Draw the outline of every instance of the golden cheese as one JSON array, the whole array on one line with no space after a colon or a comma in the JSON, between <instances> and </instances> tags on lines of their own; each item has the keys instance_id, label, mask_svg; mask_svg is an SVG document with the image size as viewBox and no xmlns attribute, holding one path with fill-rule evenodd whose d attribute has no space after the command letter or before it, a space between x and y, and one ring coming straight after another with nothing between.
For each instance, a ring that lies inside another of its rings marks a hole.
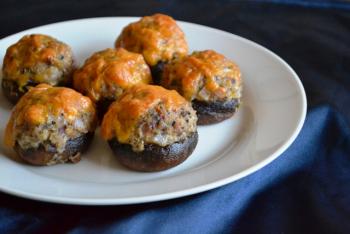
<instances>
[{"instance_id":1,"label":"golden cheese","mask_svg":"<svg viewBox=\"0 0 350 234\"><path fill-rule=\"evenodd\" d=\"M93 117L95 114L95 109L94 105L90 99L73 90L73 89L61 87L55 87L45 84L40 84L35 87L30 89L19 101L16 105L13 110L5 131L5 144L10 147L13 147L15 143L15 137L14 135L16 126L35 126L47 123L49 116L56 116L62 115L67 121L72 123L77 118L78 118L85 113L91 113Z\"/></svg>"},{"instance_id":2,"label":"golden cheese","mask_svg":"<svg viewBox=\"0 0 350 234\"><path fill-rule=\"evenodd\" d=\"M109 140L117 136L118 141L125 144L134 131L136 126L142 117L152 108L159 103L162 102L168 110L176 110L188 104L188 101L185 99L175 91L166 90L162 87L153 85L136 85L128 90L116 101L112 104L103 119L101 126L101 134L104 139Z\"/></svg>"},{"instance_id":3,"label":"golden cheese","mask_svg":"<svg viewBox=\"0 0 350 234\"><path fill-rule=\"evenodd\" d=\"M121 34L117 39L115 43L115 47L122 47L134 52L142 53L146 61L150 66L154 66L160 61L169 61L174 58L185 56L188 52L188 46L183 32L176 23L174 19L169 16L161 14L157 14L150 16L145 16L138 21L130 24L124 28Z\"/></svg>"},{"instance_id":4,"label":"golden cheese","mask_svg":"<svg viewBox=\"0 0 350 234\"><path fill-rule=\"evenodd\" d=\"M205 50L207 51L195 52L190 55L166 65L163 72L161 82L162 86L179 91L187 100L191 101L195 99L202 101L209 101L224 100L234 98L240 98L241 88L241 73L238 66L233 62L226 58L222 55L212 50Z\"/></svg>"},{"instance_id":5,"label":"golden cheese","mask_svg":"<svg viewBox=\"0 0 350 234\"><path fill-rule=\"evenodd\" d=\"M88 96L95 102L99 101L101 99L115 99L121 95L122 91L136 84L145 83L150 83L152 80L150 70L141 54L129 52L121 47L117 49L108 49L95 53L88 59L86 61L82 68L78 69L75 73L73 78L74 88Z\"/></svg>"},{"instance_id":6,"label":"golden cheese","mask_svg":"<svg viewBox=\"0 0 350 234\"><path fill-rule=\"evenodd\" d=\"M52 85L55 85L60 82L67 82L63 79L67 79L68 74L72 68L73 62L72 52L69 46L49 36L40 34L34 34L25 36L7 49L3 65L3 78L17 82L20 90L30 81L37 83L48 83Z\"/></svg>"}]
</instances>

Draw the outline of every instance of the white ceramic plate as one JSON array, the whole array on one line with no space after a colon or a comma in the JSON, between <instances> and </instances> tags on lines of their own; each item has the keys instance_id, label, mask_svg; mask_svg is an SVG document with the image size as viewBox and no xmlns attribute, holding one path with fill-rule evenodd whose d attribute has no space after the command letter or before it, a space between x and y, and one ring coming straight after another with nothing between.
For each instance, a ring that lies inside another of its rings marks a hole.
<instances>
[{"instance_id":1,"label":"white ceramic plate","mask_svg":"<svg viewBox=\"0 0 350 234\"><path fill-rule=\"evenodd\" d=\"M90 149L79 164L68 164L45 167L38 167L20 164L9 158L14 153L3 146L3 134L12 107L0 92L0 190L15 195L33 199L58 203L103 205L108 204L129 204L163 200L197 193L230 183L250 174L268 164L280 155L294 141L304 122L306 111L306 99L303 87L296 73L280 58L270 51L248 40L226 32L190 23L178 22L185 33L191 50L213 49L234 60L240 66L244 81L243 105L234 117L219 124L198 128L199 142L193 154L182 164L170 170L154 173L143 173L128 170L118 164L107 145L97 133ZM58 38L71 46L80 65L93 52L111 47L124 26L139 18L129 17L110 17L68 21L30 29L0 40L0 59L4 57L7 47L16 42L25 34L42 33Z\"/></svg>"}]
</instances>

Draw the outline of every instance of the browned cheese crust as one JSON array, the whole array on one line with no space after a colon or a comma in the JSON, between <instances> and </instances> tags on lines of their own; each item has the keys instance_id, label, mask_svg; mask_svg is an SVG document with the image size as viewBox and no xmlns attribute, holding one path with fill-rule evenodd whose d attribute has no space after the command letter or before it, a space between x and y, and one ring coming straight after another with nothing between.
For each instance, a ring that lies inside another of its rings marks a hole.
<instances>
[{"instance_id":1,"label":"browned cheese crust","mask_svg":"<svg viewBox=\"0 0 350 234\"><path fill-rule=\"evenodd\" d=\"M163 170L169 168L178 164L187 158L192 152L197 143L197 132L196 127L197 117L190 103L183 98L175 91L169 91L159 86L149 85L137 85L128 90L115 102L111 105L102 122L101 129L102 137L109 142L118 159L126 166L136 170L149 171ZM149 164L151 152L155 153L153 161L158 157L158 163ZM139 160L144 156L144 160ZM130 162L134 160L136 164ZM175 160L169 160L170 157Z\"/></svg>"},{"instance_id":2,"label":"browned cheese crust","mask_svg":"<svg viewBox=\"0 0 350 234\"><path fill-rule=\"evenodd\" d=\"M179 27L174 19L169 16L161 14L154 14L156 15L142 17L139 21L130 24L124 28L121 34L117 39L115 43L115 47L122 47L127 49L127 50L143 54L146 61L150 66L155 66L159 61L166 62L173 59L185 56L188 52L188 48L183 31Z\"/></svg>"},{"instance_id":3,"label":"browned cheese crust","mask_svg":"<svg viewBox=\"0 0 350 234\"><path fill-rule=\"evenodd\" d=\"M91 57L86 60L83 66L74 73L73 83L75 89L91 98L97 105L98 113L101 118L107 110L110 103L115 100L128 88L134 85L143 83L146 84L152 81L150 70L141 54L133 53L121 48L115 49L108 49L94 53Z\"/></svg>"},{"instance_id":4,"label":"browned cheese crust","mask_svg":"<svg viewBox=\"0 0 350 234\"><path fill-rule=\"evenodd\" d=\"M49 165L66 162L68 160L75 162L79 161L80 157L80 152L86 149L92 138L96 125L96 115L94 105L90 99L69 88L55 87L45 84L40 84L27 92L19 101L14 108L6 128L5 135L5 145L14 148L21 158L32 164L39 165Z\"/></svg>"},{"instance_id":5,"label":"browned cheese crust","mask_svg":"<svg viewBox=\"0 0 350 234\"><path fill-rule=\"evenodd\" d=\"M199 119L199 124L207 124L216 123L228 118L234 114L239 106L241 98L242 87L241 74L239 67L232 61L220 54L212 50L205 50L207 51L194 52L190 55L182 59L178 59L166 65L161 78L161 85L167 88L176 90L188 100L192 102L194 108L197 112Z\"/></svg>"},{"instance_id":6,"label":"browned cheese crust","mask_svg":"<svg viewBox=\"0 0 350 234\"><path fill-rule=\"evenodd\" d=\"M91 98L92 101L97 102L102 99L115 100L122 94L124 90L134 85L143 83L146 84L151 82L151 77L150 70L141 54L133 53L121 48L115 49L108 49L94 53L91 57L86 60L83 66L74 73L73 83L75 89Z\"/></svg>"},{"instance_id":7,"label":"browned cheese crust","mask_svg":"<svg viewBox=\"0 0 350 234\"><path fill-rule=\"evenodd\" d=\"M46 35L38 34L26 35L7 49L2 69L3 74L2 87L5 95L11 102L16 103L18 100L29 88L41 83L46 83L54 86L61 85L68 85L71 81L71 76L73 69L73 56L71 48L66 44Z\"/></svg>"}]
</instances>

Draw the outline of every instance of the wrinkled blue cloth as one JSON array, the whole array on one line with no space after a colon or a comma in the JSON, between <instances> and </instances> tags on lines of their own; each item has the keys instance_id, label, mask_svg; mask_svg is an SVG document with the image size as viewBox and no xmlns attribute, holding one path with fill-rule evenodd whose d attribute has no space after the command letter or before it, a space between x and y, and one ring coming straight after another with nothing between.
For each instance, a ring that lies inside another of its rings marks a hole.
<instances>
[{"instance_id":1,"label":"wrinkled blue cloth","mask_svg":"<svg viewBox=\"0 0 350 234\"><path fill-rule=\"evenodd\" d=\"M3 0L0 6L0 38L30 27L75 18L115 15L143 15L159 12L169 14L178 19L194 22L222 29L250 39L267 47L285 59L298 72L306 91L309 105L305 124L300 134L288 150L270 164L257 172L238 181L210 191L187 197L165 201L134 205L101 207L61 205L28 200L0 193L0 233L253 233L350 233L350 55L350 3L337 1L258 1L240 2L223 0L219 1L122 1L92 0L81 3L66 0L54 2L40 1L36 4L24 3L17 5L15 1Z\"/></svg>"}]
</instances>

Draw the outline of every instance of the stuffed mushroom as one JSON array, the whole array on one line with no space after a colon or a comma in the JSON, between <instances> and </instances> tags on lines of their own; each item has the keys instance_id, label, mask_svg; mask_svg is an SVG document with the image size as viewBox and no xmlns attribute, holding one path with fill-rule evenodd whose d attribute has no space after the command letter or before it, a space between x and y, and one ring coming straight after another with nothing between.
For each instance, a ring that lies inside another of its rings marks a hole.
<instances>
[{"instance_id":1,"label":"stuffed mushroom","mask_svg":"<svg viewBox=\"0 0 350 234\"><path fill-rule=\"evenodd\" d=\"M237 110L241 102L242 85L240 68L235 63L222 55L212 50L205 50L207 51L194 52L190 55L166 65L161 78L161 85L167 88L176 90L189 101L191 101L193 107L197 112L199 125L203 125L217 123L231 117Z\"/></svg>"},{"instance_id":2,"label":"stuffed mushroom","mask_svg":"<svg viewBox=\"0 0 350 234\"><path fill-rule=\"evenodd\" d=\"M150 70L141 54L130 52L122 48L115 49L108 49L94 53L91 57L86 60L84 65L74 73L73 81L73 85L76 90L91 98L92 101L96 103L99 119L101 119L111 103L119 97L126 89L131 87L134 85L144 83L146 84L152 82L152 79Z\"/></svg>"},{"instance_id":3,"label":"stuffed mushroom","mask_svg":"<svg viewBox=\"0 0 350 234\"><path fill-rule=\"evenodd\" d=\"M137 85L126 91L117 101L113 103L104 117L101 127L101 133L103 138L108 141L111 148L119 161L125 166L134 170L143 171L161 171L175 166L181 163L192 153L196 146L198 141L197 125L197 116L190 103L175 91L167 90L159 86L151 85Z\"/></svg>"},{"instance_id":4,"label":"stuffed mushroom","mask_svg":"<svg viewBox=\"0 0 350 234\"><path fill-rule=\"evenodd\" d=\"M158 83L164 64L176 58L180 58L188 54L188 46L183 32L177 24L175 20L169 16L161 14L154 14L156 15L142 17L139 21L130 24L124 28L115 43L115 47L122 47L130 51L141 53L144 57L147 63L151 68L153 78L156 84Z\"/></svg>"},{"instance_id":5,"label":"stuffed mushroom","mask_svg":"<svg viewBox=\"0 0 350 234\"><path fill-rule=\"evenodd\" d=\"M64 43L57 40L49 36L40 34L33 34L22 37L19 41L8 48L5 55L2 70L3 74L2 83L2 88L5 96L14 104L18 101L23 94L27 92L29 88L41 83L46 83L55 86L60 86L69 85L71 81L71 76L74 64L72 51L70 47Z\"/></svg>"},{"instance_id":6,"label":"stuffed mushroom","mask_svg":"<svg viewBox=\"0 0 350 234\"><path fill-rule=\"evenodd\" d=\"M5 145L12 147L25 162L35 165L51 165L70 161L74 163L80 161L81 153L85 151L89 145L93 137L96 124L96 116L94 104L89 98L84 96L70 88L59 87L55 87L45 84L42 84L30 89L19 101L14 108L6 128L5 135Z\"/></svg>"}]
</instances>

